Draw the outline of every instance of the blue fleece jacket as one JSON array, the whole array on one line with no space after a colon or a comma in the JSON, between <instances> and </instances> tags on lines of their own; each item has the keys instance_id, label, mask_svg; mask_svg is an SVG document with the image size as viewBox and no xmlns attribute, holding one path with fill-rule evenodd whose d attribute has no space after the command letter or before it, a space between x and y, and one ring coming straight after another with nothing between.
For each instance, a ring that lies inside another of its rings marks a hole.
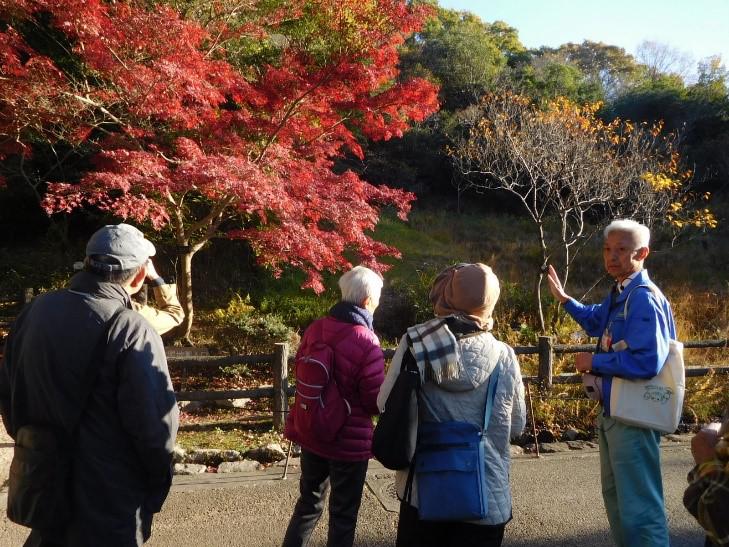
<instances>
[{"instance_id":1,"label":"blue fleece jacket","mask_svg":"<svg viewBox=\"0 0 729 547\"><path fill-rule=\"evenodd\" d=\"M620 294L610 293L599 305L585 305L571 298L563 307L582 327L592 337L602 337L607 331L611 336L611 346L609 350L595 353L592 363L592 372L603 377L603 403L605 416L610 416L611 377L617 376L629 379L645 379L654 377L660 370L668 355L670 339L676 339L676 328L670 304L662 293L651 281L646 270L642 270ZM625 317L625 302L630 295L629 303ZM650 289L639 285L650 285Z\"/></svg>"}]
</instances>

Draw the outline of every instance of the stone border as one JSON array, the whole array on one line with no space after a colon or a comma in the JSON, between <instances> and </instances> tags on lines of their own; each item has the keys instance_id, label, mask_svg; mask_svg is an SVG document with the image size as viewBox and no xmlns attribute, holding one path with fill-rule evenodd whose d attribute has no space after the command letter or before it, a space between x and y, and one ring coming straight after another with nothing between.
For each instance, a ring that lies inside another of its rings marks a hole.
<instances>
[{"instance_id":1,"label":"stone border","mask_svg":"<svg viewBox=\"0 0 729 547\"><path fill-rule=\"evenodd\" d=\"M175 446L173 458L174 462L174 475L188 475L209 472L219 473L246 472L262 470L271 464L285 460L287 454L278 443L272 443L267 445L243 452L232 450L206 449L193 449L188 452L178 445Z\"/></svg>"}]
</instances>

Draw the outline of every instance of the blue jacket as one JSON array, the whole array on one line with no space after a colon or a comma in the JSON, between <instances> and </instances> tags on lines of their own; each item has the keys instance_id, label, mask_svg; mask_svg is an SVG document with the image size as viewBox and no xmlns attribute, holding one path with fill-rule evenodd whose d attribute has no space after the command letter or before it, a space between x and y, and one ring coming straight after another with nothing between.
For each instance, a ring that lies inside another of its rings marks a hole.
<instances>
[{"instance_id":1,"label":"blue jacket","mask_svg":"<svg viewBox=\"0 0 729 547\"><path fill-rule=\"evenodd\" d=\"M612 346L610 351L595 353L592 363L592 373L603 377L603 404L606 417L610 415L610 406L611 382L613 375L629 379L647 379L657 375L666 359L669 351L669 339L676 339L676 329L670 304L662 293L649 279L647 270L642 270L619 295L611 291L600 305L585 305L573 299L565 303L564 308L581 326L589 336L600 338L607 329L612 335ZM622 340L628 346L621 350L613 347ZM626 318L624 314L626 299L630 296ZM639 285L651 285L651 289Z\"/></svg>"}]
</instances>

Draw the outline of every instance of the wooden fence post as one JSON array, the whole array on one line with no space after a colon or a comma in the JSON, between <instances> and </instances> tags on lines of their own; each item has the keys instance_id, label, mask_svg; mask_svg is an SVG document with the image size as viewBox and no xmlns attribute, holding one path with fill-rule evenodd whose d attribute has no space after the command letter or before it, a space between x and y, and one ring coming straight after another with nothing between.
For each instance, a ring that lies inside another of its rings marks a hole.
<instances>
[{"instance_id":1,"label":"wooden fence post","mask_svg":"<svg viewBox=\"0 0 729 547\"><path fill-rule=\"evenodd\" d=\"M538 376L541 388L547 391L551 390L552 386L553 366L553 338L550 336L539 336L538 343L538 355L539 359L538 370Z\"/></svg>"},{"instance_id":2,"label":"wooden fence post","mask_svg":"<svg viewBox=\"0 0 729 547\"><path fill-rule=\"evenodd\" d=\"M34 290L31 286L31 288L25 288L23 292L23 304L26 304L30 303L33 298L34 294Z\"/></svg>"},{"instance_id":3,"label":"wooden fence post","mask_svg":"<svg viewBox=\"0 0 729 547\"><path fill-rule=\"evenodd\" d=\"M273 426L276 431L281 431L284 426L288 409L288 368L287 368L289 348L288 343L276 343L272 362L273 382Z\"/></svg>"}]
</instances>

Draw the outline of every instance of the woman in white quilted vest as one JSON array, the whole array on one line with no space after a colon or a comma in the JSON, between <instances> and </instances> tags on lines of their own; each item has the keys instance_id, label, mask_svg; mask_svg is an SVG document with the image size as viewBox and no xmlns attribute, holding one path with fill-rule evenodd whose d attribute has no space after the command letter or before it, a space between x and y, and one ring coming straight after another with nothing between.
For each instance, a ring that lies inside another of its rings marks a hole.
<instances>
[{"instance_id":1,"label":"woman in white quilted vest","mask_svg":"<svg viewBox=\"0 0 729 547\"><path fill-rule=\"evenodd\" d=\"M523 432L526 415L523 384L519 364L512 348L491 335L493 323L492 314L500 292L498 279L488 266L477 263L455 265L444 270L436 278L430 291L430 300L434 307L435 319L410 327L401 340L378 397L378 406L382 411L399 372L404 353L408 350L408 336L421 375L422 385L419 406L419 423L455 421L471 423L481 429L484 424L486 401L490 385L495 382L491 413L481 440L485 460L486 514L484 519L455 521L427 520L420 517L418 508L428 502L419 503L417 472L411 475L412 486L406 496L409 470L397 471L396 484L401 504L396 545L400 547L501 546L506 524L513 518L509 480L510 458L510 440ZM440 492L435 502L448 505L448 492Z\"/></svg>"}]
</instances>

